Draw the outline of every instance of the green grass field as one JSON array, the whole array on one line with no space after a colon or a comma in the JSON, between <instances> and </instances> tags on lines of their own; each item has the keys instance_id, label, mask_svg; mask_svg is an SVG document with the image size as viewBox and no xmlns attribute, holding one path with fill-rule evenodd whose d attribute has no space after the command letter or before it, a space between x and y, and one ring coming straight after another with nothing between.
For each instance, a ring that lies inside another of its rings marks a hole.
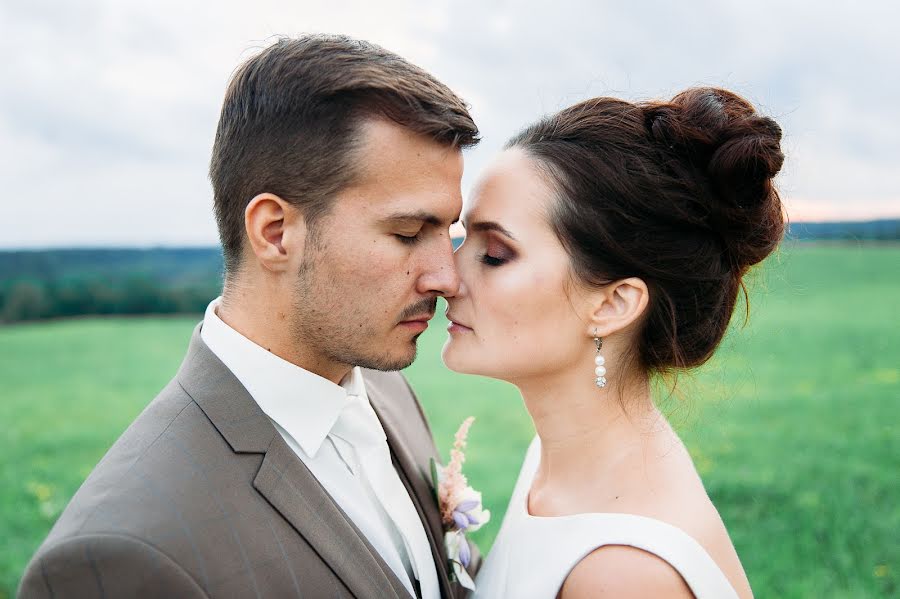
<instances>
[{"instance_id":1,"label":"green grass field","mask_svg":"<svg viewBox=\"0 0 900 599\"><path fill-rule=\"evenodd\" d=\"M710 493L722 513L758 597L888 597L900 595L900 433L897 422L900 387L900 246L792 246L771 259L750 281L752 317L748 326L733 328L716 357L699 372L680 378L675 398L665 405L689 447ZM0 478L0 598L12 596L25 565L72 494L112 442L176 371L197 318L82 320L0 328L0 420L4 429ZM424 405L440 448L446 453L457 425L469 414L478 418L471 432L466 473L494 513L493 522L474 535L483 550L488 549L498 528L524 449L534 432L515 389L499 382L448 373L438 355L446 334L442 318L437 318L420 343L419 360L407 372Z\"/></svg>"}]
</instances>

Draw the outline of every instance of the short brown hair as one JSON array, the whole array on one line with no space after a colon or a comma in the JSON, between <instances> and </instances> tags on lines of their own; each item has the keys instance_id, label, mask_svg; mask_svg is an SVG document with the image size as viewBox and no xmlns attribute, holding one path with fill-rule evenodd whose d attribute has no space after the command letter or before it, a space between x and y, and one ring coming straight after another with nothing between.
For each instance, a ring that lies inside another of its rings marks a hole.
<instances>
[{"instance_id":1,"label":"short brown hair","mask_svg":"<svg viewBox=\"0 0 900 599\"><path fill-rule=\"evenodd\" d=\"M239 268L244 236L244 212L249 201L259 193L270 192L303 209L310 226L328 210L332 196L352 182L358 170L354 166L360 125L367 118L384 118L450 147L463 148L478 143L478 130L463 101L448 88L425 71L375 44L338 35L310 35L297 38L282 38L238 67L227 88L214 143L209 173L213 188L215 211L227 274Z\"/></svg>"}]
</instances>

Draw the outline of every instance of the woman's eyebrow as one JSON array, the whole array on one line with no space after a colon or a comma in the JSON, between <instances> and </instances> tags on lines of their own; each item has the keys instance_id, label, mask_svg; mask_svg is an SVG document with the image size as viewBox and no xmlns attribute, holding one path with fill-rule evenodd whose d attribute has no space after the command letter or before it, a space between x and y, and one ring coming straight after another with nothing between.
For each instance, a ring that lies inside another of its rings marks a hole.
<instances>
[{"instance_id":1,"label":"woman's eyebrow","mask_svg":"<svg viewBox=\"0 0 900 599\"><path fill-rule=\"evenodd\" d=\"M463 220L463 225L466 230L474 232L494 231L498 232L516 242L517 240L508 230L498 223L494 221L476 221L468 223L468 224Z\"/></svg>"}]
</instances>

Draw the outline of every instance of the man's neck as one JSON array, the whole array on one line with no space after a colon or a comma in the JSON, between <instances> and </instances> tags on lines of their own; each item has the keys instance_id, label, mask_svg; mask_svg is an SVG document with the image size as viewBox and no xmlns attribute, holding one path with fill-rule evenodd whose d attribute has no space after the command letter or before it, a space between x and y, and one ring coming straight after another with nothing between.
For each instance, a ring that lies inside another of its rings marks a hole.
<instances>
[{"instance_id":1,"label":"man's neck","mask_svg":"<svg viewBox=\"0 0 900 599\"><path fill-rule=\"evenodd\" d=\"M265 296L265 293L243 294L231 287L224 296L216 311L217 316L227 325L252 342L284 360L333 382L338 385L353 367L345 364L339 364L325 358L305 346L294 334L290 319L290 310L286 307L256 301L254 297Z\"/></svg>"}]
</instances>

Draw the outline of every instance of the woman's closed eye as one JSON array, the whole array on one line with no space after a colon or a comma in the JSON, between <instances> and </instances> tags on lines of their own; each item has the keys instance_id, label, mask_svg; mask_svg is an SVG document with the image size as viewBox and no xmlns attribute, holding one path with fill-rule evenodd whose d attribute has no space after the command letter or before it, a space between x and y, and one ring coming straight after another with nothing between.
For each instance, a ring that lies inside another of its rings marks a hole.
<instances>
[{"instance_id":1,"label":"woman's closed eye","mask_svg":"<svg viewBox=\"0 0 900 599\"><path fill-rule=\"evenodd\" d=\"M480 261L487 266L495 267L503 265L515 257L514 252L505 245L493 240L488 241L484 252L480 257Z\"/></svg>"},{"instance_id":2,"label":"woman's closed eye","mask_svg":"<svg viewBox=\"0 0 900 599\"><path fill-rule=\"evenodd\" d=\"M492 256L486 253L481 256L480 261L487 265L495 267L503 264L508 260L498 257Z\"/></svg>"}]
</instances>

